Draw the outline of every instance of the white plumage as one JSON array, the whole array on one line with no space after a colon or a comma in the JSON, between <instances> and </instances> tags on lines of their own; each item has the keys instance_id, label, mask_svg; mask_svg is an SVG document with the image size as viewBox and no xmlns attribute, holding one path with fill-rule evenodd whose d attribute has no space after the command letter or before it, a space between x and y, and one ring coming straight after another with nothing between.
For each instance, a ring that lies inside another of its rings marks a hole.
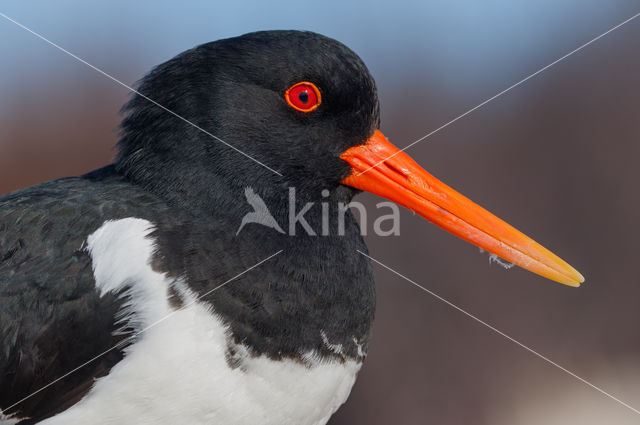
<instances>
[{"instance_id":1,"label":"white plumage","mask_svg":"<svg viewBox=\"0 0 640 425\"><path fill-rule=\"evenodd\" d=\"M251 424L272 425L324 425L338 407L346 400L361 364L354 361L322 361L314 352L302 353L307 362L291 360L274 361L265 356L251 357L245 347L234 347L236 353L242 353L238 367L231 367L226 358L229 343L228 328L210 306L197 300L182 281L174 281L151 268L150 263L155 243L149 236L154 224L142 219L128 218L115 221L108 221L88 238L87 247L92 259L97 288L101 294L125 289L126 304L123 319L137 331L144 330L126 350L125 358L112 369L108 375L97 380L90 392L75 406L41 423L46 425L77 424L201 424L240 425ZM168 301L169 285L177 285L185 299L184 307L176 310Z\"/></svg>"}]
</instances>

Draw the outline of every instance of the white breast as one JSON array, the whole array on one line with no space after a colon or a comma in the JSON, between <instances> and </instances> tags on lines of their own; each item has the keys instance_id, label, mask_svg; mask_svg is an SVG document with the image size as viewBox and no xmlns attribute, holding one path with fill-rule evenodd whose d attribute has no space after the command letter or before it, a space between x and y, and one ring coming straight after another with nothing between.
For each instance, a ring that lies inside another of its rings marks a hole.
<instances>
[{"instance_id":1,"label":"white breast","mask_svg":"<svg viewBox=\"0 0 640 425\"><path fill-rule=\"evenodd\" d=\"M359 362L322 361L312 352L304 353L305 363L292 360L274 361L264 357L242 356L240 367L231 368L226 359L229 330L209 306L199 302L186 290L183 282L174 281L153 270L149 264L154 249L153 242L148 236L154 226L149 221L133 218L107 222L87 239L97 287L101 294L126 288L127 303L124 320L139 330L146 329L126 351L125 358L112 369L108 375L97 380L90 392L75 406L41 423L46 425L69 424L138 424L301 425L323 425L348 396L360 366ZM185 306L177 311L167 301L170 284L179 287L187 298ZM238 346L235 351L242 353L247 347Z\"/></svg>"},{"instance_id":2,"label":"white breast","mask_svg":"<svg viewBox=\"0 0 640 425\"><path fill-rule=\"evenodd\" d=\"M8 416L4 415L1 409L0 410L0 425L14 425L23 420L12 415Z\"/></svg>"}]
</instances>

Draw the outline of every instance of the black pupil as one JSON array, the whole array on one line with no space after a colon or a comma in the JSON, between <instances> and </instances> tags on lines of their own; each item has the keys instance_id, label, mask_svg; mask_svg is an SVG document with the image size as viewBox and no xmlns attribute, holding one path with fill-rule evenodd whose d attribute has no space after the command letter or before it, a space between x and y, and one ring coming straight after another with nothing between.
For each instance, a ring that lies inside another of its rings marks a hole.
<instances>
[{"instance_id":1,"label":"black pupil","mask_svg":"<svg viewBox=\"0 0 640 425\"><path fill-rule=\"evenodd\" d=\"M309 95L307 91L305 90L306 91L301 91L298 96L299 100L304 104L306 104L309 100Z\"/></svg>"}]
</instances>

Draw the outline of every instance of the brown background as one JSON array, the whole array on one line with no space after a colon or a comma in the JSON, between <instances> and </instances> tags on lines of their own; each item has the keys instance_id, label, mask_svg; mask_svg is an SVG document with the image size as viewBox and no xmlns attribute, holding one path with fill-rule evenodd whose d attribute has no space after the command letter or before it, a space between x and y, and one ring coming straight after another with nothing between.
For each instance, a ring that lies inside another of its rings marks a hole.
<instances>
[{"instance_id":1,"label":"brown background","mask_svg":"<svg viewBox=\"0 0 640 425\"><path fill-rule=\"evenodd\" d=\"M638 273L640 199L637 184L640 174L640 17L408 150L423 167L559 254L586 275L587 281L579 290L561 286L516 268L507 271L488 261L487 255L403 210L399 238L367 237L372 256L636 408L640 408L640 289ZM330 424L625 424L640 423L640 416L382 268L376 267L379 297L374 339L367 362L347 403L332 420ZM0 106L0 193L58 177L86 172L109 162L119 119L117 111L128 95L125 89L0 18L0 47L3 96ZM365 35L352 39L378 81L382 105L383 131L397 146L404 146L639 11L640 4L610 2L617 5L582 21L565 10L566 25L553 20L553 38L544 25L532 32L532 40L549 37L546 47L529 54L515 46L495 64L482 62L476 70L465 61L448 63L451 69L462 67L453 77L430 63L427 52L435 41L407 36L406 44L388 47L379 33L368 43ZM172 55L145 55L143 46L161 42L149 37L132 45L120 41L139 36L134 26L105 32L92 32L90 21L77 28L72 15L66 21L48 22L46 28L70 27L84 32L85 44L76 46L77 54L131 84L152 65ZM483 54L483 45L476 45L473 52L457 52L460 58ZM403 22L386 21L386 32L401 31ZM14 5L15 19L22 14L27 25L31 15ZM447 29L446 35L465 30L464 23ZM514 36L497 26L495 38ZM373 207L377 199L365 194L361 199ZM90 47L94 39L100 43L100 52ZM406 60L396 62L393 51Z\"/></svg>"}]
</instances>

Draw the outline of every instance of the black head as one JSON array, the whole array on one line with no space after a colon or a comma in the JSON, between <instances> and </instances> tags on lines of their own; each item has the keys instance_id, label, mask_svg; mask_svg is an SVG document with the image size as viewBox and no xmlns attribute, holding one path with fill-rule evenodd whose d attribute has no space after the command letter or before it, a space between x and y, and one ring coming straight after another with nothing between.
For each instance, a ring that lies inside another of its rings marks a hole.
<instances>
[{"instance_id":1,"label":"black head","mask_svg":"<svg viewBox=\"0 0 640 425\"><path fill-rule=\"evenodd\" d=\"M338 157L349 147L363 143L379 126L379 107L375 83L363 62L355 53L339 42L315 33L294 31L264 31L205 44L184 52L153 70L140 83L139 92L283 175L279 176L137 94L126 106L117 161L118 169L134 181L165 195L183 197L188 190L189 197L207 204L224 189L253 187L265 196L293 185L301 195L318 196L323 188L350 198L355 191L339 184L351 171L350 166ZM285 99L286 90L300 81L312 82L321 92L321 104L309 113L296 110Z\"/></svg>"}]
</instances>

